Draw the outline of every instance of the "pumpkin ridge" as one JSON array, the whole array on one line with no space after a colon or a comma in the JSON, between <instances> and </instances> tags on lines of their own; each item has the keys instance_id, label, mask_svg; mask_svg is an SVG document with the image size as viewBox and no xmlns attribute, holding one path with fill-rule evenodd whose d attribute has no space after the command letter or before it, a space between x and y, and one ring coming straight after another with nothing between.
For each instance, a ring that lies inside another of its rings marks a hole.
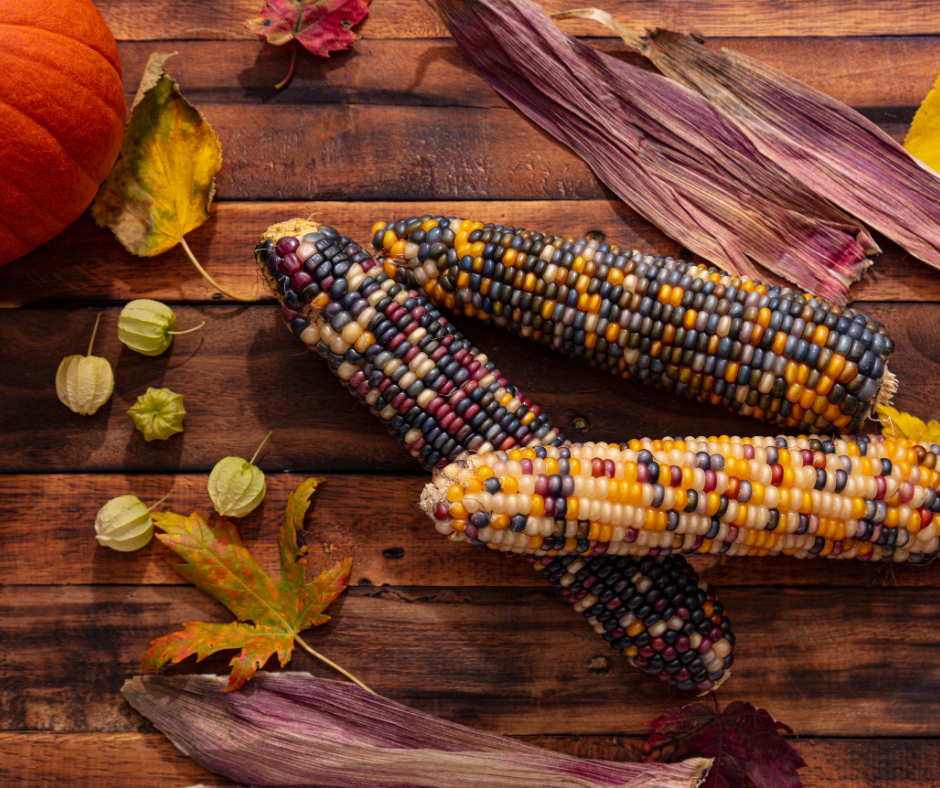
<instances>
[{"instance_id":1,"label":"pumpkin ridge","mask_svg":"<svg viewBox=\"0 0 940 788\"><path fill-rule=\"evenodd\" d=\"M126 113L127 98L121 76L120 51L105 20L91 0L0 0L0 72L7 75L0 97L0 156L6 166L0 177L0 264L6 264L63 231L85 211L120 151Z\"/></svg>"},{"instance_id":2,"label":"pumpkin ridge","mask_svg":"<svg viewBox=\"0 0 940 788\"><path fill-rule=\"evenodd\" d=\"M95 179L91 173L87 170L85 164L79 161L69 149L65 147L61 140L44 125L39 122L24 111L21 107L13 105L0 99L0 105L7 107L14 111L26 120L32 123L44 133L48 137L55 141L64 154L75 164L77 168L90 183L94 184L96 189L100 186L100 183L95 184Z\"/></svg>"},{"instance_id":3,"label":"pumpkin ridge","mask_svg":"<svg viewBox=\"0 0 940 788\"><path fill-rule=\"evenodd\" d=\"M24 201L35 207L37 211L45 216L57 221L59 218L57 214L41 203L36 201L34 197L27 191L22 189L19 184L9 181L7 175L0 169L0 182L7 184L7 188L16 194L20 195Z\"/></svg>"},{"instance_id":4,"label":"pumpkin ridge","mask_svg":"<svg viewBox=\"0 0 940 788\"><path fill-rule=\"evenodd\" d=\"M31 31L31 36L36 37L43 35L52 36L76 44L93 53L110 66L120 80L122 76L121 70L99 50L78 39L53 31L40 28L36 28L26 24L19 24L0 21L0 28L22 28Z\"/></svg>"}]
</instances>

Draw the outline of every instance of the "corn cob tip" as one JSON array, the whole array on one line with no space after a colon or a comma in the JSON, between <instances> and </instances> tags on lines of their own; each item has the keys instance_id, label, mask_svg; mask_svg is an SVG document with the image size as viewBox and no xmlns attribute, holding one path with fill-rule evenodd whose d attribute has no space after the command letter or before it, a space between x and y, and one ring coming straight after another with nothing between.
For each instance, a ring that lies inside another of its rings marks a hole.
<instances>
[{"instance_id":1,"label":"corn cob tip","mask_svg":"<svg viewBox=\"0 0 940 788\"><path fill-rule=\"evenodd\" d=\"M598 635L630 663L680 691L703 694L714 689L726 680L734 662L733 649L736 641L731 622L713 588L701 579L682 555L622 556L605 554L589 557L574 555L530 556L526 559L559 593L575 612L583 616Z\"/></svg>"},{"instance_id":2,"label":"corn cob tip","mask_svg":"<svg viewBox=\"0 0 940 788\"><path fill-rule=\"evenodd\" d=\"M332 227L298 218L270 226L255 247L255 258L264 279L282 307L280 315L286 326L315 354L323 358L353 396L370 410L427 470L451 463L470 449L482 453L521 446L550 445L565 439L538 408L504 377L493 362L466 340L423 294L396 283L362 247Z\"/></svg>"},{"instance_id":3,"label":"corn cob tip","mask_svg":"<svg viewBox=\"0 0 940 788\"><path fill-rule=\"evenodd\" d=\"M890 406L894 396L897 392L898 388L898 377L888 370L886 365L884 372L881 387L876 397L868 418L874 418L876 414L877 405Z\"/></svg>"},{"instance_id":4,"label":"corn cob tip","mask_svg":"<svg viewBox=\"0 0 940 788\"><path fill-rule=\"evenodd\" d=\"M283 237L294 236L302 236L308 233L318 232L321 226L319 223L310 221L310 220L297 217L282 222L270 225L261 237L260 242L268 240L277 240Z\"/></svg>"}]
</instances>

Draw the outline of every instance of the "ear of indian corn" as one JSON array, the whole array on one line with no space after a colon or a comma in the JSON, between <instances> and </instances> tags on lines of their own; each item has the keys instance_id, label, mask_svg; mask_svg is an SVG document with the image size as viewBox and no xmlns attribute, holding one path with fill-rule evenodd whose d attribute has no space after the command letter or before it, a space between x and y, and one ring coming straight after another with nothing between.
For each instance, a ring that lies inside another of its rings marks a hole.
<instances>
[{"instance_id":1,"label":"ear of indian corn","mask_svg":"<svg viewBox=\"0 0 940 788\"><path fill-rule=\"evenodd\" d=\"M500 326L620 376L636 378L695 400L711 403L782 426L819 432L858 431L876 402L888 402L897 385L885 365L895 346L884 326L852 308L838 306L814 296L728 274L717 269L610 245L601 236L578 238L448 217L443 221L427 216L374 224L372 242L388 274L410 287L420 288L435 304Z\"/></svg>"},{"instance_id":2,"label":"ear of indian corn","mask_svg":"<svg viewBox=\"0 0 940 788\"><path fill-rule=\"evenodd\" d=\"M332 228L299 219L270 227L255 249L256 259L268 283L283 305L281 317L309 348L325 360L351 394L374 413L390 431L428 469L451 460L465 450L491 451L563 440L539 408L513 387L486 356L470 345L420 292L407 290L390 278L362 248Z\"/></svg>"},{"instance_id":3,"label":"ear of indian corn","mask_svg":"<svg viewBox=\"0 0 940 788\"><path fill-rule=\"evenodd\" d=\"M728 617L723 615L723 606L681 555L635 557L602 555L586 558L570 554L528 558L577 611L586 617L597 633L633 665L684 691L708 692L728 678L734 659L732 652L735 640Z\"/></svg>"},{"instance_id":4,"label":"ear of indian corn","mask_svg":"<svg viewBox=\"0 0 940 788\"><path fill-rule=\"evenodd\" d=\"M442 317L424 295L395 283L359 246L329 227L302 220L294 220L271 226L255 248L256 263L282 306L281 318L291 332L322 358L348 391L369 409L426 469L445 464L468 448L484 451L564 441L537 407L520 393ZM684 690L706 691L729 676L734 638L720 604L679 555L635 566L632 559L602 555L591 559L589 566L575 556L532 560L536 567L609 643L639 667ZM635 621L617 605L600 612L587 605L589 588L607 604L612 597L600 589L605 583L632 612L641 598L661 612L664 605L652 595L662 592L679 615L695 616L678 627L657 626L648 613ZM710 652L697 652L706 619L725 633L723 645L715 640ZM629 629L631 635L610 624L613 612Z\"/></svg>"},{"instance_id":5,"label":"ear of indian corn","mask_svg":"<svg viewBox=\"0 0 940 788\"><path fill-rule=\"evenodd\" d=\"M421 507L435 522L437 531L451 539L534 556L713 554L845 558L920 563L936 555L940 446L878 436L836 437L711 437L630 441L628 445L592 443L542 447L466 456L439 470L422 494Z\"/></svg>"}]
</instances>

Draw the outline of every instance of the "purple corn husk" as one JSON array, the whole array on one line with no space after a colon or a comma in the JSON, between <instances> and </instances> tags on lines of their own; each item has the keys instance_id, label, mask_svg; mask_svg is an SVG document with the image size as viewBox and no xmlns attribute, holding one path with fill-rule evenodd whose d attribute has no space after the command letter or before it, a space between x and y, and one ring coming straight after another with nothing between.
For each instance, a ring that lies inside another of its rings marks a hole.
<instances>
[{"instance_id":1,"label":"purple corn husk","mask_svg":"<svg viewBox=\"0 0 940 788\"><path fill-rule=\"evenodd\" d=\"M880 251L865 227L793 178L760 152L751 139L697 93L670 79L624 63L560 31L540 7L529 0L428 0L445 22L468 61L505 98L584 159L598 176L632 208L698 255L737 273L760 278L752 260L834 302L845 303L851 285L870 264L865 254Z\"/></svg>"},{"instance_id":2,"label":"purple corn husk","mask_svg":"<svg viewBox=\"0 0 940 788\"><path fill-rule=\"evenodd\" d=\"M260 673L239 692L224 693L226 678L203 675L134 677L121 689L126 700L166 735L178 749L219 775L253 788L476 788L692 788L704 779L711 759L691 759L675 764L641 764L582 759L552 752L505 737L478 731L414 710L349 683L320 679L304 673Z\"/></svg>"},{"instance_id":3,"label":"purple corn husk","mask_svg":"<svg viewBox=\"0 0 940 788\"><path fill-rule=\"evenodd\" d=\"M734 50L710 51L691 36L660 29L651 34L653 45L640 50L661 72L697 91L750 138L763 155L788 171L792 177L891 239L914 256L940 269L940 176L916 160L879 127L849 107L790 76Z\"/></svg>"}]
</instances>

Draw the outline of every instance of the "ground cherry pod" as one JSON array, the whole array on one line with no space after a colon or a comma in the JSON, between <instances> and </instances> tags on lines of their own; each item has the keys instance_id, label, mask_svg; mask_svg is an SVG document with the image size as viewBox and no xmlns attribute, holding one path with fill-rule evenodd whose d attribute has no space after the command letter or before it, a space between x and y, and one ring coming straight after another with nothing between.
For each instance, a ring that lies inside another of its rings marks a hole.
<instances>
[{"instance_id":1,"label":"ground cherry pod","mask_svg":"<svg viewBox=\"0 0 940 788\"><path fill-rule=\"evenodd\" d=\"M255 509L263 500L266 490L265 477L261 470L253 464L255 459L271 433L269 432L249 462L239 457L226 457L217 463L210 474L208 485L208 491L216 510L220 515L228 517L243 517Z\"/></svg>"},{"instance_id":2,"label":"ground cherry pod","mask_svg":"<svg viewBox=\"0 0 940 788\"><path fill-rule=\"evenodd\" d=\"M127 552L141 549L152 539L154 527L150 511L172 493L168 493L165 497L149 508L134 495L125 495L112 499L99 510L95 522L96 538L100 544L122 552Z\"/></svg>"},{"instance_id":3,"label":"ground cherry pod","mask_svg":"<svg viewBox=\"0 0 940 788\"><path fill-rule=\"evenodd\" d=\"M109 362L101 357L92 356L91 352L101 315L99 313L86 356L74 355L66 357L59 365L56 376L56 389L58 398L74 412L83 415L93 415L109 398L113 390L114 376Z\"/></svg>"},{"instance_id":4,"label":"ground cherry pod","mask_svg":"<svg viewBox=\"0 0 940 788\"><path fill-rule=\"evenodd\" d=\"M183 431L183 419L186 414L183 404L183 395L174 393L168 388L148 388L146 392L138 398L134 405L128 410L137 428L148 442L155 440L165 440L175 434Z\"/></svg>"},{"instance_id":5,"label":"ground cherry pod","mask_svg":"<svg viewBox=\"0 0 940 788\"><path fill-rule=\"evenodd\" d=\"M118 336L122 343L132 350L147 356L156 356L161 354L172 344L173 336L197 330L205 324L180 332L174 331L176 320L173 310L163 303L148 299L138 299L128 303L122 310L118 320Z\"/></svg>"}]
</instances>

